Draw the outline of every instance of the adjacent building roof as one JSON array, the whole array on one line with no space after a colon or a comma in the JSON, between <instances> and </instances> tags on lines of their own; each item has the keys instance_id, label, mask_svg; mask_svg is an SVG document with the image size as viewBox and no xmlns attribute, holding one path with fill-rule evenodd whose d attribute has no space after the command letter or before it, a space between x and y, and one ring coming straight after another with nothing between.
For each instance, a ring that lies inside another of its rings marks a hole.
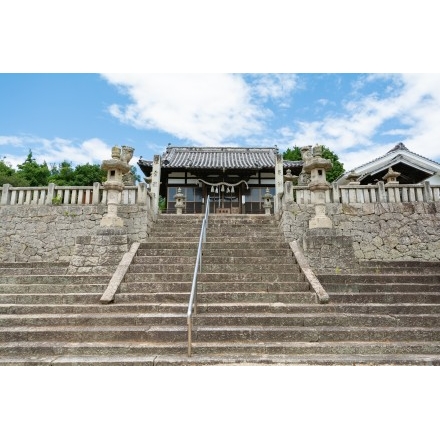
<instances>
[{"instance_id":1,"label":"adjacent building roof","mask_svg":"<svg viewBox=\"0 0 440 440\"><path fill-rule=\"evenodd\" d=\"M257 147L249 148L227 147L168 147L162 157L162 168L218 169L251 169L274 168L278 152L278 148L261 148ZM302 161L284 161L284 167L298 168L302 166ZM141 159L138 163L142 170L151 169L152 165L152 161L145 161Z\"/></svg>"},{"instance_id":2,"label":"adjacent building roof","mask_svg":"<svg viewBox=\"0 0 440 440\"><path fill-rule=\"evenodd\" d=\"M344 184L348 182L347 176L351 173L358 174L357 180L362 184L376 183L378 181L382 181L384 176L390 167L395 171L402 173L398 178L399 182L409 184L419 183L432 178L436 179L440 171L440 164L415 153L410 151L403 143L399 143L384 155L377 158L346 173L337 179L337 183Z\"/></svg>"}]
</instances>

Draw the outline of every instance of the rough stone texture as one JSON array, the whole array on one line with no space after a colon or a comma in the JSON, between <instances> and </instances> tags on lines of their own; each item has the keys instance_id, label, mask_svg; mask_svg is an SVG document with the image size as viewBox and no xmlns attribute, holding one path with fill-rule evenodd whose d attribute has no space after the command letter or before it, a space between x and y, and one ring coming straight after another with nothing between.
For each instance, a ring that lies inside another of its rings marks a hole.
<instances>
[{"instance_id":1,"label":"rough stone texture","mask_svg":"<svg viewBox=\"0 0 440 440\"><path fill-rule=\"evenodd\" d=\"M347 248L347 244L351 241L355 259L362 260L409 260L414 259L428 261L440 261L440 202L427 203L421 202L404 203L326 204L327 212L334 225L333 233L334 237L331 244L322 239L312 238L308 226L308 221L314 214L314 205L300 205L293 202L283 214L280 220L280 227L289 242L295 240L304 244L304 251L308 258L317 259L310 262L313 268L319 259L321 265L336 268L343 264L342 258Z\"/></svg>"},{"instance_id":2,"label":"rough stone texture","mask_svg":"<svg viewBox=\"0 0 440 440\"><path fill-rule=\"evenodd\" d=\"M145 205L119 205L118 215L124 219L123 236L118 237L111 229L100 227L100 222L107 209L106 205L27 206L0 206L0 262L35 262L44 261L71 262L73 268L84 263L87 268L95 264L105 265L105 259L108 258L118 264L123 254L128 250L129 244L135 241L142 242L147 238L153 221L152 214Z\"/></svg>"}]
</instances>

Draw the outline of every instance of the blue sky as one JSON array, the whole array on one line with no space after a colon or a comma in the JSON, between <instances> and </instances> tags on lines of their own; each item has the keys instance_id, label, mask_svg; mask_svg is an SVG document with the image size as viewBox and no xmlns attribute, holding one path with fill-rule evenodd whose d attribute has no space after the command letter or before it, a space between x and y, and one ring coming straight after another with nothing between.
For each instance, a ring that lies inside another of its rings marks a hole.
<instances>
[{"instance_id":1,"label":"blue sky","mask_svg":"<svg viewBox=\"0 0 440 440\"><path fill-rule=\"evenodd\" d=\"M156 74L150 73L84 74L2 73L0 79L0 156L13 165L23 162L30 148L36 160L54 164L69 159L73 164L98 163L109 157L112 145L129 145L135 148L134 164L140 156L149 159L162 152L168 143L180 146L278 146L281 151L293 146L324 144L337 154L348 170L385 153L401 141L412 151L440 162L440 74L346 74L342 73L294 74L234 74L224 73L176 74Z\"/></svg>"}]
</instances>

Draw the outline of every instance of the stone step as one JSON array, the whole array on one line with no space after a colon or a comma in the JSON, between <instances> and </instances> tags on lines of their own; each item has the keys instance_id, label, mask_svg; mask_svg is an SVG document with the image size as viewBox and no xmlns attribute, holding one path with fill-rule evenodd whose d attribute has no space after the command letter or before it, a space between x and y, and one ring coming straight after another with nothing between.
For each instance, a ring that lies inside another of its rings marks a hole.
<instances>
[{"instance_id":1,"label":"stone step","mask_svg":"<svg viewBox=\"0 0 440 440\"><path fill-rule=\"evenodd\" d=\"M268 261L267 257L257 256L246 256L238 257L230 256L226 256L221 258L221 264L240 265L250 265L261 266L270 265L270 263L277 263L274 261ZM219 264L220 260L218 256L213 256L207 255L203 257L203 264L208 265L215 264ZM290 260L292 263L292 268L296 263L293 257L288 257L290 258L286 258L281 262L285 263Z\"/></svg>"},{"instance_id":2,"label":"stone step","mask_svg":"<svg viewBox=\"0 0 440 440\"><path fill-rule=\"evenodd\" d=\"M180 242L178 243L174 242L151 241L140 243L138 253L146 250L157 249L196 249L197 251L198 242Z\"/></svg>"},{"instance_id":3,"label":"stone step","mask_svg":"<svg viewBox=\"0 0 440 440\"><path fill-rule=\"evenodd\" d=\"M195 258L192 263L188 264L146 264L132 263L128 269L128 273L146 273L144 274L153 273L193 273L195 266Z\"/></svg>"},{"instance_id":4,"label":"stone step","mask_svg":"<svg viewBox=\"0 0 440 440\"><path fill-rule=\"evenodd\" d=\"M203 255L213 257L217 256L220 257L249 257L247 256L256 257L263 257L283 260L284 259L288 259L292 257L292 251L287 249L272 249L268 248L264 249L249 249L245 248L240 250L241 249L207 249L206 247L203 251Z\"/></svg>"},{"instance_id":5,"label":"stone step","mask_svg":"<svg viewBox=\"0 0 440 440\"><path fill-rule=\"evenodd\" d=\"M440 341L440 327L429 328L421 327L356 327L348 326L344 327L318 326L314 327L292 326L265 327L259 326L249 326L211 327L205 326L194 329L194 340L199 342L208 341L258 341L262 342L271 341L283 342L288 341L318 342L335 341Z\"/></svg>"},{"instance_id":6,"label":"stone step","mask_svg":"<svg viewBox=\"0 0 440 440\"><path fill-rule=\"evenodd\" d=\"M178 324L185 325L186 321L186 313L96 313L68 314L48 314L26 315L0 315L0 327L27 327L58 326L56 327L66 326L70 327L75 326L110 326L114 327L125 326L139 326L166 325L170 326Z\"/></svg>"},{"instance_id":7,"label":"stone step","mask_svg":"<svg viewBox=\"0 0 440 440\"><path fill-rule=\"evenodd\" d=\"M97 294L95 293L18 293L14 294L0 294L0 304L82 304L99 303L102 293Z\"/></svg>"},{"instance_id":8,"label":"stone step","mask_svg":"<svg viewBox=\"0 0 440 440\"><path fill-rule=\"evenodd\" d=\"M233 282L304 282L304 276L299 273L292 274L290 273L261 273L257 272L253 273L226 273L222 272L218 273L207 273L203 272L198 275L198 282L217 282L215 283ZM187 282L192 282L193 278L193 272L189 273L164 273L160 272L156 273L138 273L128 272L124 279L124 283L153 282L166 282L170 283Z\"/></svg>"},{"instance_id":9,"label":"stone step","mask_svg":"<svg viewBox=\"0 0 440 440\"><path fill-rule=\"evenodd\" d=\"M274 273L290 273L293 275L300 273L300 269L298 265L294 264L258 264L252 265L238 264L206 264L204 258L202 258L202 273L251 273L255 272ZM189 273L193 274L195 266L195 259L191 264L138 264L140 263L131 264L129 268L129 273Z\"/></svg>"},{"instance_id":10,"label":"stone step","mask_svg":"<svg viewBox=\"0 0 440 440\"><path fill-rule=\"evenodd\" d=\"M129 356L111 355L98 356L76 355L18 357L12 356L0 358L0 365L7 366L217 366L250 366L283 365L287 366L304 365L346 365L350 366L357 365L398 365L425 366L440 365L440 356L428 354L421 354L357 355L333 354L319 355L267 355L263 357L256 355L230 355L218 356L194 355L189 358L184 356L163 354L158 356L152 355L133 355Z\"/></svg>"},{"instance_id":11,"label":"stone step","mask_svg":"<svg viewBox=\"0 0 440 440\"><path fill-rule=\"evenodd\" d=\"M408 327L334 327L272 326L268 327L260 326L208 327L193 327L193 337L196 342L237 341L245 341L264 342L268 341L289 342L370 341L436 341L440 341L440 328ZM187 340L187 326L153 326L144 325L130 326L94 326L53 326L31 327L0 327L0 342L21 341L68 341L72 342L115 341L132 341L136 342L149 341L178 341L183 342Z\"/></svg>"},{"instance_id":12,"label":"stone step","mask_svg":"<svg viewBox=\"0 0 440 440\"><path fill-rule=\"evenodd\" d=\"M171 249L162 248L150 249L146 249L138 250L137 255L138 256L172 256L187 257L191 257L195 260L197 253L197 246L193 246L192 248L184 249L177 248Z\"/></svg>"},{"instance_id":13,"label":"stone step","mask_svg":"<svg viewBox=\"0 0 440 440\"><path fill-rule=\"evenodd\" d=\"M90 313L94 314L129 313L139 314L140 313L167 313L186 314L188 307L188 300L183 303L113 303L104 305L100 303L92 304L0 304L0 315L22 315L26 314L30 315L45 314L79 314Z\"/></svg>"},{"instance_id":14,"label":"stone step","mask_svg":"<svg viewBox=\"0 0 440 440\"><path fill-rule=\"evenodd\" d=\"M203 248L205 250L211 250L218 249L223 250L227 249L231 250L236 249L243 249L244 243L247 249L256 249L254 250L263 249L275 249L290 250L291 255L292 253L289 244L283 241L278 240L270 243L264 242L260 242L250 241L252 242L241 241L229 242L226 246L222 240L216 241L208 241L208 240L204 243Z\"/></svg>"},{"instance_id":15,"label":"stone step","mask_svg":"<svg viewBox=\"0 0 440 440\"><path fill-rule=\"evenodd\" d=\"M235 313L222 314L218 313L198 313L194 320L196 326L202 326L292 326L315 327L317 326L360 327L440 327L440 315L431 314L421 315L403 315L393 316L387 315L357 314L324 313L320 314L266 313Z\"/></svg>"},{"instance_id":16,"label":"stone step","mask_svg":"<svg viewBox=\"0 0 440 440\"><path fill-rule=\"evenodd\" d=\"M106 355L117 356L123 356L127 360L126 356L150 356L173 355L180 357L178 362L189 362L202 356L214 356L219 359L240 355L241 360L244 354L248 359L254 357L254 359L277 355L342 355L379 355L383 356L396 355L409 359L411 355L440 355L440 343L436 341L429 342L419 341L389 341L373 342L367 341L355 342L349 341L327 342L307 342L287 341L282 344L275 342L267 341L263 344L258 342L237 342L232 344L228 342L193 342L193 357L187 358L187 342L136 342L130 341L108 342L65 342L53 341L50 345L45 342L38 342L19 341L15 342L0 342L0 365L4 364L6 356L18 356L17 360L23 362L26 356L38 357L49 356L94 356L96 360L103 361L101 357Z\"/></svg>"},{"instance_id":17,"label":"stone step","mask_svg":"<svg viewBox=\"0 0 440 440\"><path fill-rule=\"evenodd\" d=\"M198 302L198 314L208 313L233 314L240 313L244 314L253 313L272 313L313 314L317 315L330 313L349 314L367 314L376 315L380 314L395 315L419 315L440 314L440 304L375 304L337 303L322 305L321 304L265 302L260 303L256 302L238 302L202 303ZM125 303L119 302L103 305L99 303L71 304L60 303L56 304L7 304L0 304L0 315L11 314L46 314L53 313L58 314L103 313L183 313L187 312L189 296L185 294L181 296L182 303L164 302L160 303L156 302L129 302ZM203 293L200 298L203 298Z\"/></svg>"},{"instance_id":18,"label":"stone step","mask_svg":"<svg viewBox=\"0 0 440 440\"><path fill-rule=\"evenodd\" d=\"M440 315L401 315L397 317L385 315L353 314L347 315L326 313L318 315L312 314L261 313L247 314L240 313L230 314L198 313L194 318L194 325L199 326L215 326L219 327L232 326L291 326L314 327L318 326L363 327L426 327L431 326L437 328L440 324ZM153 325L174 325L179 323L184 326L186 319L186 313L165 313L103 313L61 314L15 315L3 315L0 319L0 327L47 326L124 326Z\"/></svg>"},{"instance_id":19,"label":"stone step","mask_svg":"<svg viewBox=\"0 0 440 440\"><path fill-rule=\"evenodd\" d=\"M91 284L108 284L112 276L86 275L78 274L76 275L3 275L0 279L0 292L2 292L5 284L21 284L58 285Z\"/></svg>"},{"instance_id":20,"label":"stone step","mask_svg":"<svg viewBox=\"0 0 440 440\"><path fill-rule=\"evenodd\" d=\"M132 264L137 265L137 264L144 265L152 265L156 264L163 265L191 265L194 269L196 260L196 256L140 256L136 255L133 260Z\"/></svg>"},{"instance_id":21,"label":"stone step","mask_svg":"<svg viewBox=\"0 0 440 440\"><path fill-rule=\"evenodd\" d=\"M114 327L112 326L98 326L94 325L86 326L52 326L30 327L0 327L0 342L21 341L45 341L49 342L56 341L84 342L101 341L131 341L135 342L148 341L178 341L182 342L187 340L187 329L185 317L182 317L182 326L151 326L147 325L123 326Z\"/></svg>"},{"instance_id":22,"label":"stone step","mask_svg":"<svg viewBox=\"0 0 440 440\"><path fill-rule=\"evenodd\" d=\"M262 303L306 303L310 304L315 302L315 294L309 291L297 292L257 292L253 291L233 292L203 292L199 291L197 295L197 300L200 307L204 304L215 303L227 303L234 302L245 303L249 302L253 303L257 302ZM175 303L188 304L190 295L190 291L172 292L144 293L134 292L136 293L118 293L115 298L115 303L128 303L132 302L139 303Z\"/></svg>"},{"instance_id":23,"label":"stone step","mask_svg":"<svg viewBox=\"0 0 440 440\"><path fill-rule=\"evenodd\" d=\"M51 293L81 293L85 292L94 293L99 292L103 293L107 287L108 284L59 284L61 285L53 284L0 284L0 299L3 295L10 294L28 294Z\"/></svg>"},{"instance_id":24,"label":"stone step","mask_svg":"<svg viewBox=\"0 0 440 440\"><path fill-rule=\"evenodd\" d=\"M267 236L255 237L250 237L243 240L243 235L238 234L235 236L225 234L218 236L218 241L227 242L225 243L240 241L246 243L253 241L251 240L262 242L267 242L284 243L284 240L280 237L271 237ZM183 242L187 242L189 241L198 244L199 237L192 239L185 237L177 236L175 237L167 235L160 238L160 241L165 242L174 242L178 243ZM207 240L211 241L215 241L212 236L207 236ZM154 241L157 241L158 237L154 237Z\"/></svg>"},{"instance_id":25,"label":"stone step","mask_svg":"<svg viewBox=\"0 0 440 440\"><path fill-rule=\"evenodd\" d=\"M440 297L440 284L408 283L380 283L353 284L327 283L322 283L328 293L360 293L371 292L394 293L429 293L433 293L437 292Z\"/></svg>"},{"instance_id":26,"label":"stone step","mask_svg":"<svg viewBox=\"0 0 440 440\"><path fill-rule=\"evenodd\" d=\"M204 281L198 283L198 292L220 292L224 291L231 292L242 292L246 291L263 292L301 292L309 290L309 282L296 282L292 281L286 282L273 282L267 281L255 282L251 281L247 282L230 281L214 282ZM121 293L140 292L150 293L155 292L175 292L186 291L190 292L192 287L192 281L188 282L173 283L167 282L151 281L153 282L137 282L121 283L120 290Z\"/></svg>"},{"instance_id":27,"label":"stone step","mask_svg":"<svg viewBox=\"0 0 440 440\"><path fill-rule=\"evenodd\" d=\"M422 291L418 293L410 292L380 292L382 291L374 292L344 292L337 293L328 291L331 303L354 303L352 302L361 303L386 303L390 304L401 303L437 304L440 304L440 294L435 292L427 293Z\"/></svg>"},{"instance_id":28,"label":"stone step","mask_svg":"<svg viewBox=\"0 0 440 440\"><path fill-rule=\"evenodd\" d=\"M332 274L319 275L319 280L323 285L332 284L347 284L351 285L368 284L382 284L380 285L389 284L440 284L440 274L437 275L433 274L390 274Z\"/></svg>"}]
</instances>

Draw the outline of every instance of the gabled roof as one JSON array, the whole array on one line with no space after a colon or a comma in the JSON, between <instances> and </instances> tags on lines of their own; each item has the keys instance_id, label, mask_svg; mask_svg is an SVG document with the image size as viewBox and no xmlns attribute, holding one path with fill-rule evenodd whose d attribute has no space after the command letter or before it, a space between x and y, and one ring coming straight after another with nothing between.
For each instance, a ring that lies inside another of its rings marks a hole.
<instances>
[{"instance_id":1,"label":"gabled roof","mask_svg":"<svg viewBox=\"0 0 440 440\"><path fill-rule=\"evenodd\" d=\"M379 180L380 181L387 172L390 167L402 174L398 179L401 183L419 183L440 172L440 164L432 160L410 151L403 143L399 143L384 155L377 158L346 173L337 179L337 183L342 184L347 183L347 177L351 172L359 175L357 180L363 184L373 183Z\"/></svg>"},{"instance_id":2,"label":"gabled roof","mask_svg":"<svg viewBox=\"0 0 440 440\"><path fill-rule=\"evenodd\" d=\"M186 167L191 168L204 168L219 169L223 168L230 169L256 169L270 167L274 167L277 151L275 148L246 148L188 147L169 147L163 156L162 161L163 167L176 168Z\"/></svg>"},{"instance_id":3,"label":"gabled roof","mask_svg":"<svg viewBox=\"0 0 440 440\"><path fill-rule=\"evenodd\" d=\"M162 168L217 169L246 169L250 170L275 167L276 159L278 152L278 148L256 147L251 148L227 147L173 147L169 146L166 151L162 156ZM302 161L284 161L284 167L294 169L302 166ZM152 161L139 160L138 164L144 172L152 167Z\"/></svg>"}]
</instances>

